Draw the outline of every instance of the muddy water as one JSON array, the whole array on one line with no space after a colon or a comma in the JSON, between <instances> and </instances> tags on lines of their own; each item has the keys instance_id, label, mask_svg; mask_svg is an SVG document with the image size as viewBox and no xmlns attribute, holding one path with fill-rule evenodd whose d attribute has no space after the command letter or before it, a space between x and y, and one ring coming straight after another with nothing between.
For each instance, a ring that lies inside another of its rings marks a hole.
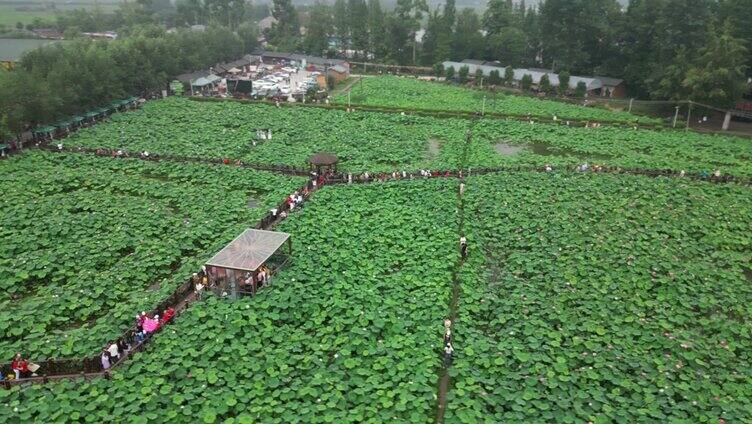
<instances>
[{"instance_id":1,"label":"muddy water","mask_svg":"<svg viewBox=\"0 0 752 424\"><path fill-rule=\"evenodd\" d=\"M503 156L514 156L524 151L529 151L536 155L545 156L574 157L585 160L607 160L612 158L611 155L595 153L587 153L579 152L569 149L556 148L550 145L543 143L512 144L512 143L499 142L494 145L495 151Z\"/></svg>"},{"instance_id":2,"label":"muddy water","mask_svg":"<svg viewBox=\"0 0 752 424\"><path fill-rule=\"evenodd\" d=\"M523 151L524 147L519 145L515 145L504 143L496 143L494 146L496 152L503 156L514 156Z\"/></svg>"}]
</instances>

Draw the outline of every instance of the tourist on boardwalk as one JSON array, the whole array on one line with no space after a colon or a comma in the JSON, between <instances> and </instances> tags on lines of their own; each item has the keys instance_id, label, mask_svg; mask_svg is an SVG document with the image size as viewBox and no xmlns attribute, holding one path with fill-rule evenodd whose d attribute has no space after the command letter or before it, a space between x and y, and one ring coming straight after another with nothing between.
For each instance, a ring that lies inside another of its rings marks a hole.
<instances>
[{"instance_id":1,"label":"tourist on boardwalk","mask_svg":"<svg viewBox=\"0 0 752 424\"><path fill-rule=\"evenodd\" d=\"M119 359L120 358L120 354L118 346L114 341L113 341L109 343L109 348L108 346L107 350L110 355L110 356L112 363L116 363Z\"/></svg>"},{"instance_id":2,"label":"tourist on boardwalk","mask_svg":"<svg viewBox=\"0 0 752 424\"><path fill-rule=\"evenodd\" d=\"M103 349L101 355L100 360L101 358L102 369L106 371L107 370L111 367L111 360L109 352L105 349Z\"/></svg>"},{"instance_id":3,"label":"tourist on boardwalk","mask_svg":"<svg viewBox=\"0 0 752 424\"><path fill-rule=\"evenodd\" d=\"M153 332L157 330L158 326L158 315L154 318L149 318L148 315L144 321L143 326L144 332L148 334Z\"/></svg>"},{"instance_id":4,"label":"tourist on boardwalk","mask_svg":"<svg viewBox=\"0 0 752 424\"><path fill-rule=\"evenodd\" d=\"M446 345L451 343L452 335L451 329L447 328L445 332L444 339L444 344Z\"/></svg>"},{"instance_id":5,"label":"tourist on boardwalk","mask_svg":"<svg viewBox=\"0 0 752 424\"><path fill-rule=\"evenodd\" d=\"M163 313L162 319L162 323L165 324L171 321L175 314L175 311L173 307L168 307Z\"/></svg>"},{"instance_id":6,"label":"tourist on boardwalk","mask_svg":"<svg viewBox=\"0 0 752 424\"><path fill-rule=\"evenodd\" d=\"M465 189L465 185L464 183L460 183L459 190L460 196L463 196L464 194Z\"/></svg>"},{"instance_id":7,"label":"tourist on boardwalk","mask_svg":"<svg viewBox=\"0 0 752 424\"><path fill-rule=\"evenodd\" d=\"M22 357L21 353L17 353L11 365L13 371L14 371L16 379L26 378L28 374L28 362Z\"/></svg>"},{"instance_id":8,"label":"tourist on boardwalk","mask_svg":"<svg viewBox=\"0 0 752 424\"><path fill-rule=\"evenodd\" d=\"M445 346L444 351L444 363L446 367L451 366L452 362L452 357L454 350L451 343L447 343Z\"/></svg>"},{"instance_id":9,"label":"tourist on boardwalk","mask_svg":"<svg viewBox=\"0 0 752 424\"><path fill-rule=\"evenodd\" d=\"M462 259L465 259L467 255L467 240L465 236L462 236L460 239L460 243L461 255Z\"/></svg>"}]
</instances>

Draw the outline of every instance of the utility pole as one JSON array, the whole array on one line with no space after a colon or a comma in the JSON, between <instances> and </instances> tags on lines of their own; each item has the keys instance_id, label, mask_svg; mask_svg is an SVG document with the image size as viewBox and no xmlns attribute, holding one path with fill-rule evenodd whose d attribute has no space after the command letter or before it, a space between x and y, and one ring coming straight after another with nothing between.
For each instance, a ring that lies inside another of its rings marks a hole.
<instances>
[{"instance_id":1,"label":"utility pole","mask_svg":"<svg viewBox=\"0 0 752 424\"><path fill-rule=\"evenodd\" d=\"M629 113L631 113L633 102L633 100L635 99L631 98L629 103L628 112Z\"/></svg>"},{"instance_id":2,"label":"utility pole","mask_svg":"<svg viewBox=\"0 0 752 424\"><path fill-rule=\"evenodd\" d=\"M688 102L688 109L686 126L685 130L686 132L689 128L690 126L691 112L692 106L692 102L690 99Z\"/></svg>"},{"instance_id":3,"label":"utility pole","mask_svg":"<svg viewBox=\"0 0 752 424\"><path fill-rule=\"evenodd\" d=\"M679 108L678 104L675 108L675 115L673 119L673 123L672 127L675 128L677 123L678 115L680 106Z\"/></svg>"},{"instance_id":4,"label":"utility pole","mask_svg":"<svg viewBox=\"0 0 752 424\"><path fill-rule=\"evenodd\" d=\"M348 112L351 106L351 95L350 97L351 92L352 91L348 90Z\"/></svg>"}]
</instances>

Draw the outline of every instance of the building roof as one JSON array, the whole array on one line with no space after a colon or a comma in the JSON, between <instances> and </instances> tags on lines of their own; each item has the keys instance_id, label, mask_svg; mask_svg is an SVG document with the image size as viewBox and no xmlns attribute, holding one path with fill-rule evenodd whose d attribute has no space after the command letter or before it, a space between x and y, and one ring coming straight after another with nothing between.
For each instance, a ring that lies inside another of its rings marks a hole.
<instances>
[{"instance_id":1,"label":"building roof","mask_svg":"<svg viewBox=\"0 0 752 424\"><path fill-rule=\"evenodd\" d=\"M0 61L5 62L18 62L25 53L41 47L63 42L59 40L41 39L2 39L0 42Z\"/></svg>"},{"instance_id":2,"label":"building roof","mask_svg":"<svg viewBox=\"0 0 752 424\"><path fill-rule=\"evenodd\" d=\"M323 152L315 154L309 158L309 163L313 165L320 166L329 166L334 164L338 162L338 158L331 154Z\"/></svg>"},{"instance_id":3,"label":"building roof","mask_svg":"<svg viewBox=\"0 0 752 424\"><path fill-rule=\"evenodd\" d=\"M529 74L533 80L533 84L539 84L542 76L548 74L551 85L555 87L559 86L559 81L558 74L550 72L535 70L540 68L515 68L513 71L515 81L520 81L524 75ZM445 69L451 67L457 70L464 66L468 67L469 74L475 74L478 69L482 71L484 75L488 75L493 70L499 71L502 76L505 71L505 67L501 66L477 65L462 62L444 61L443 65ZM585 83L588 91L595 90L602 88L604 84L601 80L593 77L570 76L569 87L575 89L580 81Z\"/></svg>"},{"instance_id":4,"label":"building roof","mask_svg":"<svg viewBox=\"0 0 752 424\"><path fill-rule=\"evenodd\" d=\"M615 78L600 76L593 76L592 78L600 80L602 82L603 86L614 87L621 85L624 81L623 79L619 79Z\"/></svg>"},{"instance_id":5,"label":"building roof","mask_svg":"<svg viewBox=\"0 0 752 424\"><path fill-rule=\"evenodd\" d=\"M189 83L196 80L209 76L211 73L207 70L196 71L196 72L181 74L176 77L177 80L185 83Z\"/></svg>"},{"instance_id":6,"label":"building roof","mask_svg":"<svg viewBox=\"0 0 752 424\"><path fill-rule=\"evenodd\" d=\"M205 77L202 77L197 79L193 81L192 85L197 87L201 87L220 81L221 79L219 76L212 74Z\"/></svg>"},{"instance_id":7,"label":"building roof","mask_svg":"<svg viewBox=\"0 0 752 424\"><path fill-rule=\"evenodd\" d=\"M261 58L269 60L283 60L301 62L305 61L308 64L323 66L331 66L340 65L348 69L349 69L349 64L346 60L327 58L296 53L276 52L265 51L260 53Z\"/></svg>"},{"instance_id":8,"label":"building roof","mask_svg":"<svg viewBox=\"0 0 752 424\"><path fill-rule=\"evenodd\" d=\"M467 64L482 65L486 64L485 61L481 60L470 59L466 59L461 62L462 63Z\"/></svg>"},{"instance_id":9,"label":"building roof","mask_svg":"<svg viewBox=\"0 0 752 424\"><path fill-rule=\"evenodd\" d=\"M334 71L338 73L344 74L349 72L349 69L339 64L329 68L330 71Z\"/></svg>"},{"instance_id":10,"label":"building roof","mask_svg":"<svg viewBox=\"0 0 752 424\"><path fill-rule=\"evenodd\" d=\"M291 235L287 233L253 229L247 229L227 245L208 261L206 265L229 269L247 271L255 271L262 265L289 239Z\"/></svg>"}]
</instances>

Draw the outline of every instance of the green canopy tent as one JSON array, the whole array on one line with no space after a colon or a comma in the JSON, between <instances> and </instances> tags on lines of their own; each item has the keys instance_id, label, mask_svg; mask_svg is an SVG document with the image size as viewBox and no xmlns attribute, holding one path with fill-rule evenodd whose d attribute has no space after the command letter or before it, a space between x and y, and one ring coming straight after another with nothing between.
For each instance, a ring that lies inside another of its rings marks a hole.
<instances>
[{"instance_id":1,"label":"green canopy tent","mask_svg":"<svg viewBox=\"0 0 752 424\"><path fill-rule=\"evenodd\" d=\"M88 122L95 122L97 118L98 118L100 114L95 110L94 111L90 111L84 114L85 120Z\"/></svg>"},{"instance_id":2,"label":"green canopy tent","mask_svg":"<svg viewBox=\"0 0 752 424\"><path fill-rule=\"evenodd\" d=\"M72 122L74 127L77 127L81 125L85 119L85 117L83 116L78 115L71 118L71 122Z\"/></svg>"},{"instance_id":3,"label":"green canopy tent","mask_svg":"<svg viewBox=\"0 0 752 424\"><path fill-rule=\"evenodd\" d=\"M123 100L125 102L125 106L128 108L132 108L137 106L137 104L138 98L133 96Z\"/></svg>"},{"instance_id":4,"label":"green canopy tent","mask_svg":"<svg viewBox=\"0 0 752 424\"><path fill-rule=\"evenodd\" d=\"M53 138L56 130L55 126L45 126L41 127L37 127L32 133L35 141L43 140L47 137L51 139Z\"/></svg>"},{"instance_id":5,"label":"green canopy tent","mask_svg":"<svg viewBox=\"0 0 752 424\"><path fill-rule=\"evenodd\" d=\"M6 152L9 148L10 147L6 144L0 144L0 157L5 157L7 153Z\"/></svg>"}]
</instances>

